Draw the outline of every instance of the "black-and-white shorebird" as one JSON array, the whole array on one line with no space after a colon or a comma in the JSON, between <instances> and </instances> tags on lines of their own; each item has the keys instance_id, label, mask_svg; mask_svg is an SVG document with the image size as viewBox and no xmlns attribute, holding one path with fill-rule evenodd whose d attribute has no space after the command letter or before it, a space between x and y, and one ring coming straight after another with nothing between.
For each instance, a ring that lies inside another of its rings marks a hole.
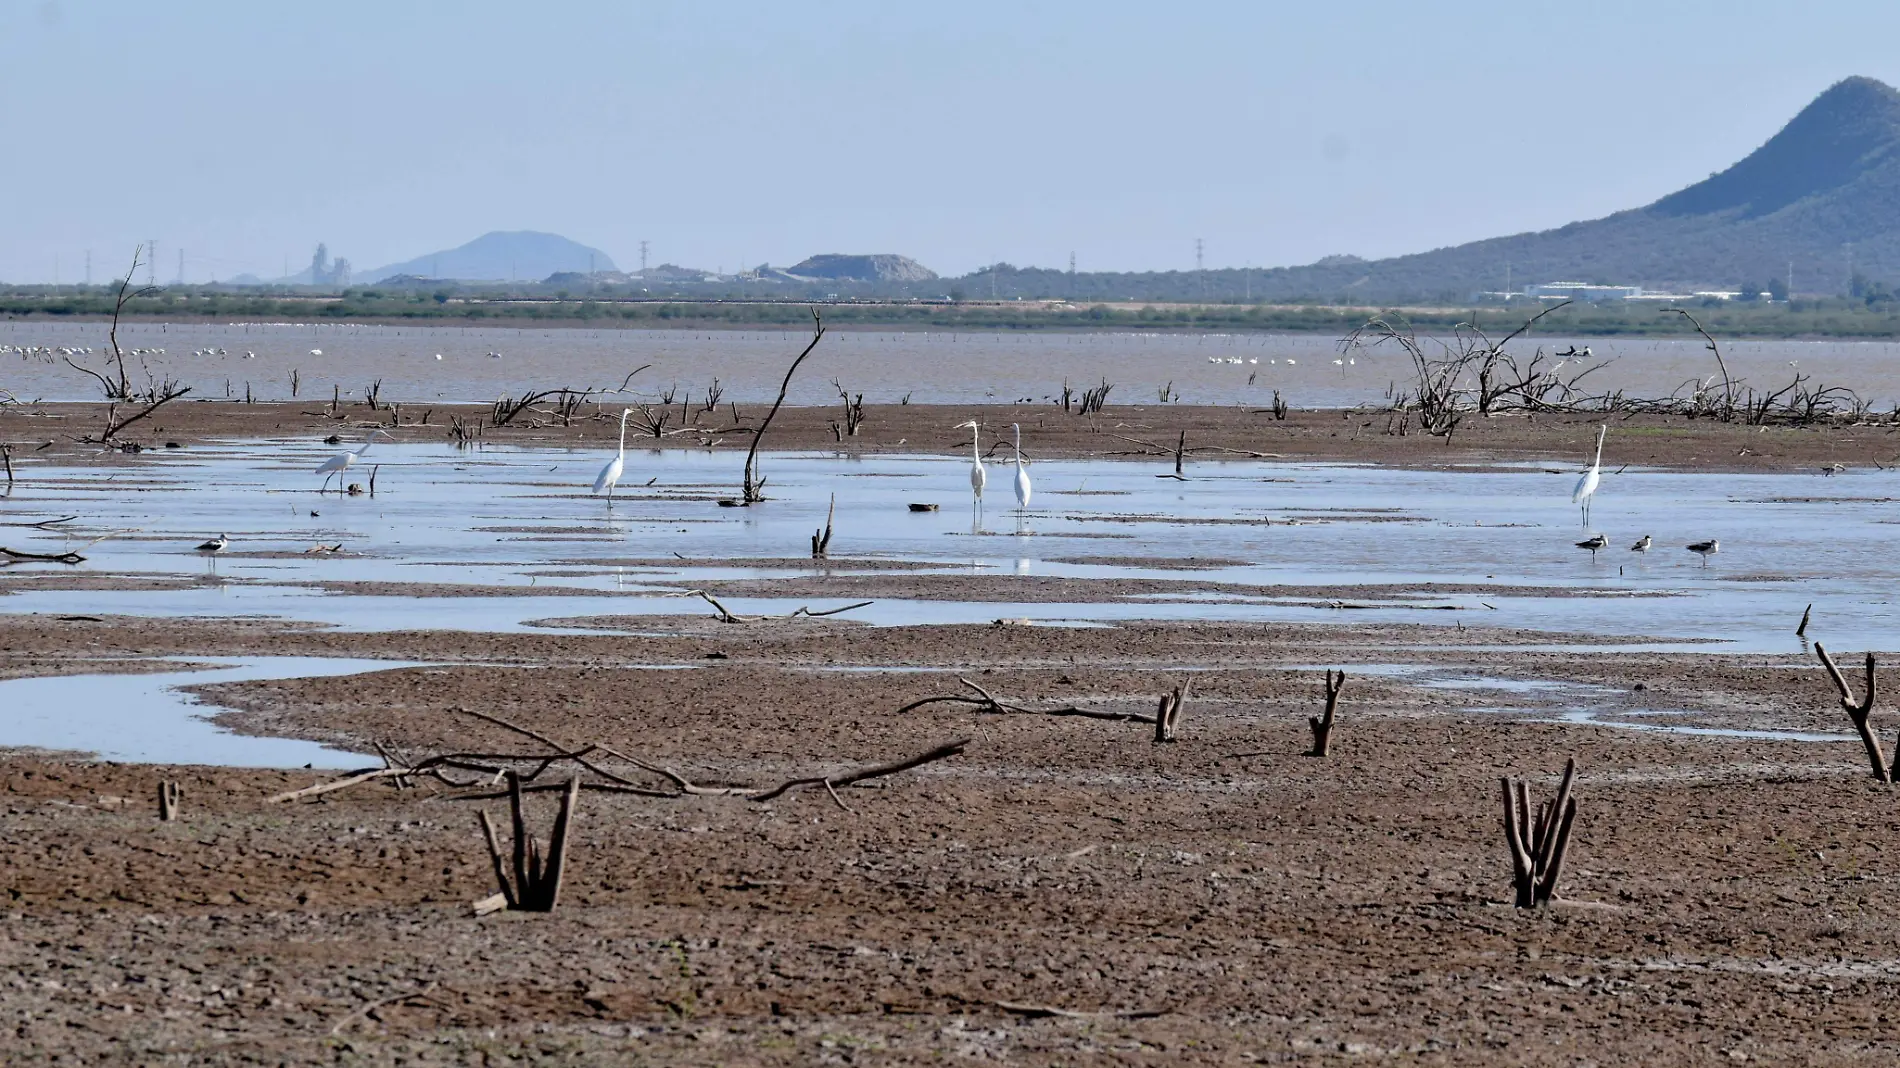
<instances>
[{"instance_id":1,"label":"black-and-white shorebird","mask_svg":"<svg viewBox=\"0 0 1900 1068\"><path fill-rule=\"evenodd\" d=\"M223 552L229 545L228 534L220 534L217 538L198 545L196 551L204 554L213 555Z\"/></svg>"},{"instance_id":2,"label":"black-and-white shorebird","mask_svg":"<svg viewBox=\"0 0 1900 1068\"><path fill-rule=\"evenodd\" d=\"M1608 541L1605 535L1599 533L1586 540L1575 543L1577 547L1590 550L1593 560L1597 551L1607 547Z\"/></svg>"},{"instance_id":3,"label":"black-and-white shorebird","mask_svg":"<svg viewBox=\"0 0 1900 1068\"><path fill-rule=\"evenodd\" d=\"M1706 566L1708 556L1717 553L1719 549L1719 541L1715 539L1710 539L1705 541L1694 543L1686 546L1687 550L1698 555L1702 558L1703 566Z\"/></svg>"},{"instance_id":4,"label":"black-and-white shorebird","mask_svg":"<svg viewBox=\"0 0 1900 1068\"><path fill-rule=\"evenodd\" d=\"M1645 534L1643 537L1629 547L1632 552L1646 553L1652 546L1653 543L1651 535Z\"/></svg>"}]
</instances>

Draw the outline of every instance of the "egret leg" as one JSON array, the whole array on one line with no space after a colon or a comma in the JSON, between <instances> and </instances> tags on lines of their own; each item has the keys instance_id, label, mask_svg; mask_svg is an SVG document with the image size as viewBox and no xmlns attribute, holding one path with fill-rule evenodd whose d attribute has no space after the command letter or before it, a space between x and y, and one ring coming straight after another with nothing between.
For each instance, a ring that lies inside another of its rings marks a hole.
<instances>
[{"instance_id":1,"label":"egret leg","mask_svg":"<svg viewBox=\"0 0 1900 1068\"><path fill-rule=\"evenodd\" d=\"M320 489L320 496L325 494L332 479L336 478L336 473L333 472L326 476L325 482Z\"/></svg>"}]
</instances>

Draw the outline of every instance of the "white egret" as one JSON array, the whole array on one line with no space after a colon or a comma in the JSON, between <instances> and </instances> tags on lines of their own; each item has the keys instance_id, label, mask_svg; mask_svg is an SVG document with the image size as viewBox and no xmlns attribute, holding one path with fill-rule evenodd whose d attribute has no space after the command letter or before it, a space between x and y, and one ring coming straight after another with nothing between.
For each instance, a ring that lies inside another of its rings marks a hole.
<instances>
[{"instance_id":1,"label":"white egret","mask_svg":"<svg viewBox=\"0 0 1900 1068\"><path fill-rule=\"evenodd\" d=\"M1651 548L1653 541L1650 535L1646 534L1629 548L1632 552L1645 553Z\"/></svg>"},{"instance_id":2,"label":"white egret","mask_svg":"<svg viewBox=\"0 0 1900 1068\"><path fill-rule=\"evenodd\" d=\"M1573 503L1581 505L1583 526L1589 526L1591 501L1600 484L1600 465L1602 448L1607 430L1607 425L1600 426L1593 462L1589 469L1579 480L1573 492Z\"/></svg>"},{"instance_id":3,"label":"white egret","mask_svg":"<svg viewBox=\"0 0 1900 1068\"><path fill-rule=\"evenodd\" d=\"M979 439L980 435L980 425L975 419L962 424L958 424L957 428L967 427L973 430L972 445L972 463L970 469L969 478L973 493L975 508L980 512L984 490L987 480L987 475L981 460Z\"/></svg>"},{"instance_id":4,"label":"white egret","mask_svg":"<svg viewBox=\"0 0 1900 1068\"><path fill-rule=\"evenodd\" d=\"M1698 555L1702 558L1702 563L1705 567L1708 556L1717 553L1719 549L1719 542L1716 538L1687 545L1687 550Z\"/></svg>"},{"instance_id":5,"label":"white egret","mask_svg":"<svg viewBox=\"0 0 1900 1068\"><path fill-rule=\"evenodd\" d=\"M341 452L331 457L316 468L315 473L326 474L326 480L319 494L326 492L331 480L346 471L363 456L377 439L394 440L389 434L380 430L372 430L363 445L355 450Z\"/></svg>"},{"instance_id":6,"label":"white egret","mask_svg":"<svg viewBox=\"0 0 1900 1068\"><path fill-rule=\"evenodd\" d=\"M625 408L620 418L620 429L619 446L616 456L602 468L593 484L593 493L598 494L606 490L610 505L614 487L624 472L624 456L626 423L633 409Z\"/></svg>"},{"instance_id":7,"label":"white egret","mask_svg":"<svg viewBox=\"0 0 1900 1068\"><path fill-rule=\"evenodd\" d=\"M1575 543L1577 547L1590 550L1593 561L1597 551L1607 547L1607 537L1600 533L1586 540Z\"/></svg>"},{"instance_id":8,"label":"white egret","mask_svg":"<svg viewBox=\"0 0 1900 1068\"><path fill-rule=\"evenodd\" d=\"M196 547L196 551L209 555L213 555L223 552L229 545L228 534L220 534L217 538L203 543Z\"/></svg>"},{"instance_id":9,"label":"white egret","mask_svg":"<svg viewBox=\"0 0 1900 1068\"><path fill-rule=\"evenodd\" d=\"M1026 469L1025 462L1020 445L1020 424L1011 424L1015 437L1015 460L1014 491L1018 506L1018 520L1019 526L1032 498L1032 490L1031 481Z\"/></svg>"}]
</instances>

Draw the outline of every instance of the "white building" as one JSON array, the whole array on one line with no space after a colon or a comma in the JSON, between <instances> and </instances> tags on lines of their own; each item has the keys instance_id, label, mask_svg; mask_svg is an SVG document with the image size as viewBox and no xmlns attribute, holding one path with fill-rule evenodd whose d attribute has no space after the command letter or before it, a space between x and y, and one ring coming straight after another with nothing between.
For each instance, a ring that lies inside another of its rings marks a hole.
<instances>
[{"instance_id":1,"label":"white building","mask_svg":"<svg viewBox=\"0 0 1900 1068\"><path fill-rule=\"evenodd\" d=\"M1569 281L1562 281L1526 286L1524 292L1525 297L1568 299L1595 302L1614 300L1641 299L1644 294L1641 286L1625 286L1599 285Z\"/></svg>"}]
</instances>

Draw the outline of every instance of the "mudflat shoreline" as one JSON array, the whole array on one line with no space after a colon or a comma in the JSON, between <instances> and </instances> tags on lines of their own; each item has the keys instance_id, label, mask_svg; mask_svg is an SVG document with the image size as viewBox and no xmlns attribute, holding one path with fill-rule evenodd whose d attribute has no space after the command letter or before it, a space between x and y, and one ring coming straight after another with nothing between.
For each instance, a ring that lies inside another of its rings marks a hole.
<instances>
[{"instance_id":1,"label":"mudflat shoreline","mask_svg":"<svg viewBox=\"0 0 1900 1068\"><path fill-rule=\"evenodd\" d=\"M847 453L946 453L969 450L970 438L957 424L975 418L984 423L983 451L989 459L1009 458L1011 425L1020 425L1028 459L1102 458L1172 464L1178 446L1186 464L1235 459L1362 463L1413 467L1535 463L1584 466L1598 426L1610 426L1603 462L1607 470L1629 465L1696 471L1783 471L1821 474L1827 466L1900 466L1900 421L1887 419L1859 425L1836 424L1751 426L1675 416L1527 415L1469 416L1448 439L1422 433L1414 424L1401 434L1394 413L1372 408L1289 411L1282 420L1268 410L1235 406L1109 405L1100 413L1082 417L1045 404L867 405L857 435L846 435L843 406L784 407L768 428L762 449L835 450ZM617 436L618 404L588 404L566 422L547 410L525 413L506 426L493 426L487 405L403 404L372 409L363 404L203 401L186 398L170 403L114 439L148 449L194 445L217 439L343 437L348 444L375 427L387 430L400 442L557 445L610 449ZM100 454L95 438L107 423L108 405L94 403L0 404L0 434L22 467L39 458ZM744 452L767 409L766 405L726 405L712 411L678 405L651 408L657 431L642 429L644 416L635 417L628 448L686 448ZM452 425L459 417L469 436L457 440Z\"/></svg>"}]
</instances>

